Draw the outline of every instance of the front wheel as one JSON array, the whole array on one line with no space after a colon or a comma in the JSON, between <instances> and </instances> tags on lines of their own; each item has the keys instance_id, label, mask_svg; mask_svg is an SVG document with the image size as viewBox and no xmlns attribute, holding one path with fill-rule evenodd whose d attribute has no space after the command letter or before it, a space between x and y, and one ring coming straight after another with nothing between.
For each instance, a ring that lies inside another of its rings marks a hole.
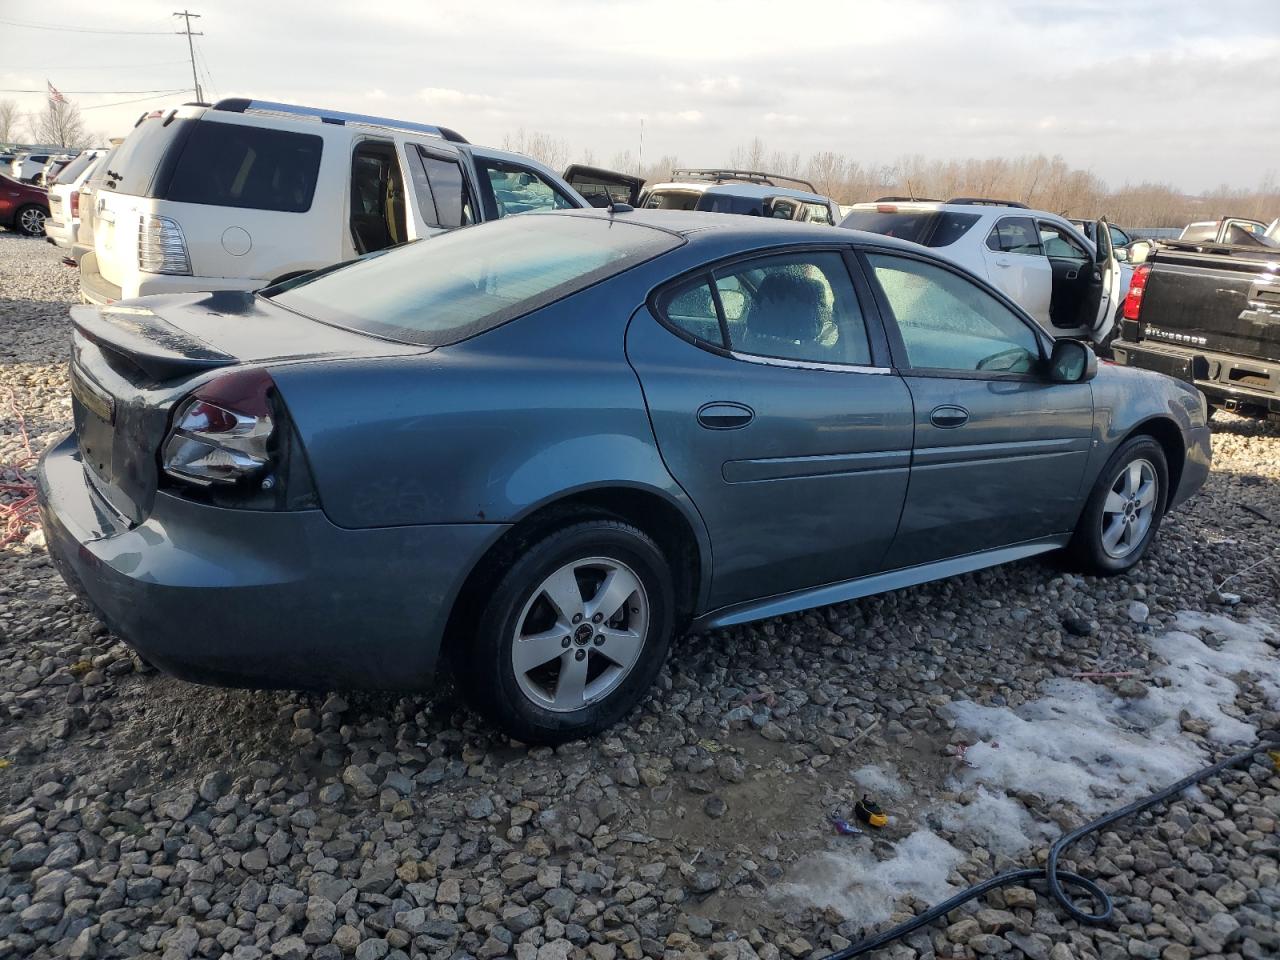
<instances>
[{"instance_id":1,"label":"front wheel","mask_svg":"<svg viewBox=\"0 0 1280 960\"><path fill-rule=\"evenodd\" d=\"M531 544L474 602L479 610L474 640L455 647L454 662L459 685L472 707L518 740L530 743L556 743L593 735L621 719L649 690L665 658L674 626L674 587L666 559L652 539L635 527L619 521L599 519L574 523Z\"/></svg>"},{"instance_id":2,"label":"front wheel","mask_svg":"<svg viewBox=\"0 0 1280 960\"><path fill-rule=\"evenodd\" d=\"M41 236L45 234L45 227L46 213L41 207L30 205L19 210L15 219L15 223L19 231L28 236Z\"/></svg>"},{"instance_id":3,"label":"front wheel","mask_svg":"<svg viewBox=\"0 0 1280 960\"><path fill-rule=\"evenodd\" d=\"M1095 483L1068 548L1068 554L1084 572L1106 575L1122 574L1138 563L1145 554L1158 530L1168 496L1168 469L1163 447L1150 436L1138 436L1124 443L1111 457Z\"/></svg>"}]
</instances>

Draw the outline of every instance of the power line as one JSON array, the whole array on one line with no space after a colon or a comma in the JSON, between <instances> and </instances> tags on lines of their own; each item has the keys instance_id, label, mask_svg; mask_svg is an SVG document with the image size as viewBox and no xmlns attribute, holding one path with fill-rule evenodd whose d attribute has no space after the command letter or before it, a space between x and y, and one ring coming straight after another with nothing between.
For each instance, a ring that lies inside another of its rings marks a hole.
<instances>
[{"instance_id":1,"label":"power line","mask_svg":"<svg viewBox=\"0 0 1280 960\"><path fill-rule=\"evenodd\" d=\"M5 18L0 18L0 23L15 27L42 30L91 34L124 35L161 35L168 36L172 35L172 31L163 31L117 30L69 27L51 24L43 24L17 21Z\"/></svg>"},{"instance_id":2,"label":"power line","mask_svg":"<svg viewBox=\"0 0 1280 960\"><path fill-rule=\"evenodd\" d=\"M82 111L87 110L106 108L154 100L156 97L142 97L140 98L104 104L99 104L81 108ZM179 88L179 89L163 92L167 95L172 95L184 93L187 88Z\"/></svg>"},{"instance_id":3,"label":"power line","mask_svg":"<svg viewBox=\"0 0 1280 960\"><path fill-rule=\"evenodd\" d=\"M62 73L67 71L84 70L124 69L135 70L140 67L177 65L187 63L186 58L167 61L154 61L139 63L103 65L98 66L78 65L52 66L45 64L30 66L15 66L11 64L7 64L10 70L15 73L26 70L31 71L42 71Z\"/></svg>"},{"instance_id":4,"label":"power line","mask_svg":"<svg viewBox=\"0 0 1280 960\"><path fill-rule=\"evenodd\" d=\"M188 40L195 98L197 102L203 101L199 78L197 72L193 36L203 36L202 33L192 33L190 21L192 17L200 18L201 14L194 14L184 9L184 11L172 13L174 17L183 17L185 22L185 30L179 32L184 32Z\"/></svg>"},{"instance_id":5,"label":"power line","mask_svg":"<svg viewBox=\"0 0 1280 960\"><path fill-rule=\"evenodd\" d=\"M166 93L170 91L163 89L140 89L136 90L70 90L60 91L66 94L83 95L115 95L138 94ZM0 92L7 93L46 93L47 89L22 89L2 88Z\"/></svg>"}]
</instances>

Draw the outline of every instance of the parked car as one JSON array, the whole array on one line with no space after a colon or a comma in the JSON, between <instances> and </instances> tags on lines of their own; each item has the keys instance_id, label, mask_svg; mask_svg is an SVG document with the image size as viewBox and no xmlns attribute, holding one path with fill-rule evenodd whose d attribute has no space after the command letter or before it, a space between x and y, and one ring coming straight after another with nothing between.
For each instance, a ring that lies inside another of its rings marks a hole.
<instances>
[{"instance_id":1,"label":"parked car","mask_svg":"<svg viewBox=\"0 0 1280 960\"><path fill-rule=\"evenodd\" d=\"M1124 306L1120 337L1113 344L1114 359L1120 364L1158 371L1197 386L1212 406L1249 416L1280 418L1280 265L1276 248L1260 245L1265 235L1241 244L1178 240L1155 243L1138 268ZM1280 238L1280 224L1271 224L1271 243Z\"/></svg>"},{"instance_id":2,"label":"parked car","mask_svg":"<svg viewBox=\"0 0 1280 960\"><path fill-rule=\"evenodd\" d=\"M73 160L75 155L69 154L60 154L51 157L44 165L39 173L31 181L37 185L48 187L52 185L60 171L64 168Z\"/></svg>"},{"instance_id":3,"label":"parked car","mask_svg":"<svg viewBox=\"0 0 1280 960\"><path fill-rule=\"evenodd\" d=\"M1100 230L1105 242L1097 248L1066 219L1016 202L978 198L958 198L946 201L885 197L873 202L855 204L852 212L841 222L841 226L910 240L936 250L997 286L1056 336L1086 339L1104 346L1114 333L1115 321L1132 271L1119 262L1112 247L1110 230Z\"/></svg>"},{"instance_id":4,"label":"parked car","mask_svg":"<svg viewBox=\"0 0 1280 960\"><path fill-rule=\"evenodd\" d=\"M81 182L78 208L79 220L70 250L70 257L77 268L87 253L94 252L94 225L96 213L96 192L106 180L106 172L111 166L113 153L120 146L117 141L100 160L96 161L88 176Z\"/></svg>"},{"instance_id":5,"label":"parked car","mask_svg":"<svg viewBox=\"0 0 1280 960\"><path fill-rule=\"evenodd\" d=\"M1223 244L1244 245L1256 243L1263 246L1270 245L1260 240L1267 234L1268 225L1260 221L1243 218L1224 218L1216 221L1193 222L1184 227L1178 239L1186 241Z\"/></svg>"},{"instance_id":6,"label":"parked car","mask_svg":"<svg viewBox=\"0 0 1280 960\"><path fill-rule=\"evenodd\" d=\"M43 170L44 166L50 159L52 154L44 152L36 153L21 153L15 156L11 163L11 177L21 182L32 182L37 175Z\"/></svg>"},{"instance_id":7,"label":"parked car","mask_svg":"<svg viewBox=\"0 0 1280 960\"><path fill-rule=\"evenodd\" d=\"M48 548L65 578L113 630L160 668L192 680L245 686L421 688L448 662L473 705L512 735L533 743L584 736L612 724L646 694L676 630L722 627L863 596L1063 548L1077 568L1108 575L1133 568L1151 545L1163 513L1196 492L1209 473L1210 449L1204 402L1191 386L1144 371L1098 365L1086 343L1053 339L1001 291L931 250L872 234L711 214L592 210L519 216L404 247L259 291L158 296L104 308L76 306L70 382L75 431L43 455L37 481Z\"/></svg>"},{"instance_id":8,"label":"parked car","mask_svg":"<svg viewBox=\"0 0 1280 960\"><path fill-rule=\"evenodd\" d=\"M45 224L45 234L48 242L64 249L70 249L75 240L80 218L81 188L92 174L96 163L105 155L106 150L84 150L59 172L57 179L48 189L49 218Z\"/></svg>"},{"instance_id":9,"label":"parked car","mask_svg":"<svg viewBox=\"0 0 1280 960\"><path fill-rule=\"evenodd\" d=\"M615 203L636 205L645 182L643 178L588 165L576 164L565 169L563 176L593 207L605 207Z\"/></svg>"},{"instance_id":10,"label":"parked car","mask_svg":"<svg viewBox=\"0 0 1280 960\"><path fill-rule=\"evenodd\" d=\"M442 127L271 102L228 99L211 106L191 103L175 110L147 112L115 152L95 193L94 250L80 260L82 295L99 305L154 293L256 288L441 231L531 210L587 207L589 203L559 176L529 157L472 145L455 132Z\"/></svg>"},{"instance_id":11,"label":"parked car","mask_svg":"<svg viewBox=\"0 0 1280 960\"><path fill-rule=\"evenodd\" d=\"M777 219L833 225L839 221L839 207L831 199L820 194L809 181L781 175L754 171L726 169L683 168L672 170L671 181L658 183L644 189L637 204L646 209L688 210L760 216ZM805 189L787 187L789 182Z\"/></svg>"},{"instance_id":12,"label":"parked car","mask_svg":"<svg viewBox=\"0 0 1280 960\"><path fill-rule=\"evenodd\" d=\"M12 178L0 175L0 225L30 236L39 236L43 234L46 220L49 214L47 194L43 188L20 182Z\"/></svg>"}]
</instances>

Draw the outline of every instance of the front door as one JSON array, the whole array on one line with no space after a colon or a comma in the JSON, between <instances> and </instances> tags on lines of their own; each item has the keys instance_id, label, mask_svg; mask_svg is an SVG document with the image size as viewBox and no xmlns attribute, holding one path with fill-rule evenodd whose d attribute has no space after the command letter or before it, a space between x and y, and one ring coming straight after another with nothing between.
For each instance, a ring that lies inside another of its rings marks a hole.
<instances>
[{"instance_id":1,"label":"front door","mask_svg":"<svg viewBox=\"0 0 1280 960\"><path fill-rule=\"evenodd\" d=\"M877 251L866 256L891 321L889 331L896 361L914 400L914 441L910 483L899 530L885 564L887 570L951 558L1062 534L1073 529L1092 433L1093 405L1090 385L1051 383L1043 374L1046 339L1005 303L957 271L897 252Z\"/></svg>"},{"instance_id":2,"label":"front door","mask_svg":"<svg viewBox=\"0 0 1280 960\"><path fill-rule=\"evenodd\" d=\"M1091 281L1094 285L1091 292L1092 315L1086 317L1092 331L1102 331L1112 322L1120 301L1121 269L1116 255L1109 225L1104 218L1096 222L1097 240Z\"/></svg>"},{"instance_id":3,"label":"front door","mask_svg":"<svg viewBox=\"0 0 1280 960\"><path fill-rule=\"evenodd\" d=\"M394 141L369 139L359 141L353 149L349 197L349 228L352 245L358 256L403 243L409 239L406 212L405 185Z\"/></svg>"},{"instance_id":4,"label":"front door","mask_svg":"<svg viewBox=\"0 0 1280 960\"><path fill-rule=\"evenodd\" d=\"M989 281L1039 322L1047 326L1051 323L1050 311L1053 283L1052 269L1044 254L1034 220L1027 216L1010 216L999 219L989 232L983 250Z\"/></svg>"},{"instance_id":5,"label":"front door","mask_svg":"<svg viewBox=\"0 0 1280 960\"><path fill-rule=\"evenodd\" d=\"M1097 296L1102 284L1100 273L1094 263L1094 254L1083 241L1061 224L1046 220L1038 220L1037 225L1044 252L1052 270L1052 287L1050 317L1055 333L1087 333L1093 329L1098 307Z\"/></svg>"},{"instance_id":6,"label":"front door","mask_svg":"<svg viewBox=\"0 0 1280 960\"><path fill-rule=\"evenodd\" d=\"M880 327L867 323L843 252L829 249L755 257L691 278L666 291L634 316L627 332L627 356L639 375L663 460L700 511L711 537L715 568L710 601L715 607L849 579L876 571L894 535L906 490L912 433L912 401L903 380L889 372L887 350Z\"/></svg>"}]
</instances>

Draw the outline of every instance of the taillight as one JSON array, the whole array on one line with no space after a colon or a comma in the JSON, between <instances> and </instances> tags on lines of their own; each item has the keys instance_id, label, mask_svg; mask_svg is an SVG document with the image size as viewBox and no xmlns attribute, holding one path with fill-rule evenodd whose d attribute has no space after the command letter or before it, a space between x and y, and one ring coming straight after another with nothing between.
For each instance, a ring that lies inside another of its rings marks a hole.
<instances>
[{"instance_id":1,"label":"taillight","mask_svg":"<svg viewBox=\"0 0 1280 960\"><path fill-rule=\"evenodd\" d=\"M1122 316L1124 320L1137 321L1141 311L1143 294L1152 267L1148 264L1141 264L1134 270L1130 285L1122 307Z\"/></svg>"},{"instance_id":2,"label":"taillight","mask_svg":"<svg viewBox=\"0 0 1280 960\"><path fill-rule=\"evenodd\" d=\"M80 195L78 191L73 190L70 194L70 215L73 217L79 217L79 203Z\"/></svg>"},{"instance_id":3,"label":"taillight","mask_svg":"<svg viewBox=\"0 0 1280 960\"><path fill-rule=\"evenodd\" d=\"M146 272L165 274L190 275L192 271L184 236L179 225L170 218L152 215L142 217L138 241L138 257L139 269Z\"/></svg>"},{"instance_id":4,"label":"taillight","mask_svg":"<svg viewBox=\"0 0 1280 960\"><path fill-rule=\"evenodd\" d=\"M274 385L270 375L260 369L224 375L198 388L178 409L170 432L163 447L162 467L169 476L201 486L235 484L260 478L266 489L270 489L271 444L276 428L269 397Z\"/></svg>"}]
</instances>

